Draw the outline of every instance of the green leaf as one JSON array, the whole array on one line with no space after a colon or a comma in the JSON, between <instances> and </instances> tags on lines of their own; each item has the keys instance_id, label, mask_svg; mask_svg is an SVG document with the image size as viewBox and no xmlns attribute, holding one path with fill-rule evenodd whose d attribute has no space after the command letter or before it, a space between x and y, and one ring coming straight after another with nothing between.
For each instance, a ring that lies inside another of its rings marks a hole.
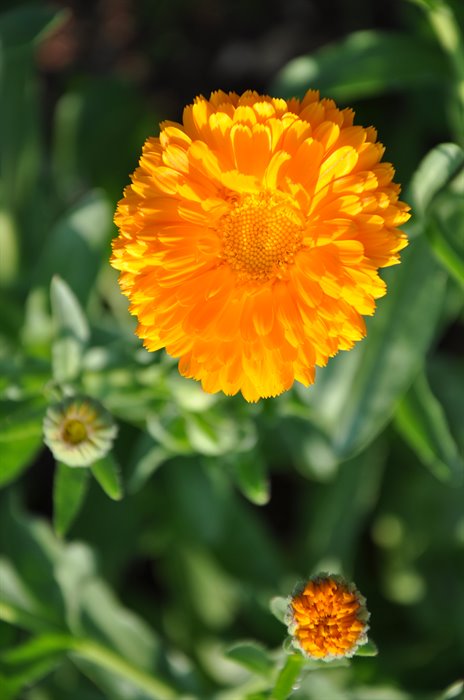
<instances>
[{"instance_id":1,"label":"green leaf","mask_svg":"<svg viewBox=\"0 0 464 700\"><path fill-rule=\"evenodd\" d=\"M148 435L142 434L136 444L132 454L128 460L130 475L128 479L128 488L131 493L138 491L152 475L171 455L165 448L159 445Z\"/></svg>"},{"instance_id":2,"label":"green leaf","mask_svg":"<svg viewBox=\"0 0 464 700\"><path fill-rule=\"evenodd\" d=\"M15 298L7 288L3 289L0 286L0 309L2 326L0 336L0 360L2 363L6 361L14 362L13 358L5 358L6 343L15 343L18 337L23 319L24 311L24 301L18 298ZM6 377L0 378L0 386L2 390L6 383Z\"/></svg>"},{"instance_id":3,"label":"green leaf","mask_svg":"<svg viewBox=\"0 0 464 700\"><path fill-rule=\"evenodd\" d=\"M190 444L193 450L203 455L212 456L227 455L234 451L250 449L255 440L252 424L245 420L232 420L230 416L224 415L216 408L203 413L185 413L185 431Z\"/></svg>"},{"instance_id":4,"label":"green leaf","mask_svg":"<svg viewBox=\"0 0 464 700\"><path fill-rule=\"evenodd\" d=\"M42 287L30 290L24 304L23 322L21 330L21 341L25 350L38 355L42 354L46 356L48 360L50 346L54 335L54 331L50 308L49 291Z\"/></svg>"},{"instance_id":5,"label":"green leaf","mask_svg":"<svg viewBox=\"0 0 464 700\"><path fill-rule=\"evenodd\" d=\"M19 240L17 228L11 214L6 210L0 208L0 249L3 253L0 257L0 287L7 287L14 282L18 273L19 265Z\"/></svg>"},{"instance_id":6,"label":"green leaf","mask_svg":"<svg viewBox=\"0 0 464 700\"><path fill-rule=\"evenodd\" d=\"M375 441L359 454L340 465L339 471L331 484L314 484L312 490L313 505L309 511L305 522L307 530L306 544L311 554L310 565L325 569L327 564L321 562L330 562L329 568L342 571L349 570L356 555L360 535L378 499L378 495L381 488L385 458L385 441L381 439Z\"/></svg>"},{"instance_id":7,"label":"green leaf","mask_svg":"<svg viewBox=\"0 0 464 700\"><path fill-rule=\"evenodd\" d=\"M405 439L423 462L439 480L461 483L464 476L464 463L451 433L442 406L430 389L425 373L421 374L399 405L395 415L395 424Z\"/></svg>"},{"instance_id":8,"label":"green leaf","mask_svg":"<svg viewBox=\"0 0 464 700\"><path fill-rule=\"evenodd\" d=\"M321 49L310 56L303 56L292 60L278 75L272 87L272 93L283 97L302 96L309 87L316 88L322 91L323 95L338 100L346 101L378 95L394 90L414 88L421 85L442 84L450 72L446 59L436 45L427 43L409 35L391 32L369 31L361 31L349 35L346 39Z\"/></svg>"},{"instance_id":9,"label":"green leaf","mask_svg":"<svg viewBox=\"0 0 464 700\"><path fill-rule=\"evenodd\" d=\"M113 500L121 500L123 496L120 474L120 470L112 454L108 454L90 467L92 473L106 494Z\"/></svg>"},{"instance_id":10,"label":"green leaf","mask_svg":"<svg viewBox=\"0 0 464 700\"><path fill-rule=\"evenodd\" d=\"M80 542L69 544L58 542L62 545L57 553L52 572L54 578L58 582L66 611L66 623L75 636L89 636L102 642L105 646L114 650L128 661L148 670L153 668L158 648L157 640L153 632L144 621L120 603L109 586L98 576L96 558L95 554L91 548Z\"/></svg>"},{"instance_id":11,"label":"green leaf","mask_svg":"<svg viewBox=\"0 0 464 700\"><path fill-rule=\"evenodd\" d=\"M68 635L58 634L41 634L26 641L18 646L8 649L0 654L0 661L11 667L27 664L38 661L50 656L56 656L57 653L62 653L68 651L73 645L73 638Z\"/></svg>"},{"instance_id":12,"label":"green leaf","mask_svg":"<svg viewBox=\"0 0 464 700\"><path fill-rule=\"evenodd\" d=\"M338 470L340 459L334 450L331 442L325 432L308 420L307 408L300 405L295 405L295 410L288 415L284 415L280 423L280 429L297 470L306 477L316 481L325 482L330 481ZM296 389L299 393L302 388Z\"/></svg>"},{"instance_id":13,"label":"green leaf","mask_svg":"<svg viewBox=\"0 0 464 700\"><path fill-rule=\"evenodd\" d=\"M0 620L13 624L28 630L40 632L50 627L50 616L35 594L21 576L20 572L13 566L9 560L0 558L0 579L2 583L0 605Z\"/></svg>"},{"instance_id":14,"label":"green leaf","mask_svg":"<svg viewBox=\"0 0 464 700\"><path fill-rule=\"evenodd\" d=\"M12 677L12 684L18 691L25 685L37 680L55 667L65 653L71 654L71 658L84 659L100 668L115 674L138 689L146 697L156 700L173 700L176 696L173 689L163 681L145 672L108 648L89 639L79 639L66 635L41 635L13 649L2 655L1 660L11 668L28 663L25 669L20 674Z\"/></svg>"},{"instance_id":15,"label":"green leaf","mask_svg":"<svg viewBox=\"0 0 464 700\"><path fill-rule=\"evenodd\" d=\"M225 425L221 431L221 420L216 421L214 417L207 414L186 414L185 421L186 434L190 444L195 452L210 456L216 456L225 452L230 448L230 432Z\"/></svg>"},{"instance_id":16,"label":"green leaf","mask_svg":"<svg viewBox=\"0 0 464 700\"><path fill-rule=\"evenodd\" d=\"M76 379L80 371L83 352L90 334L87 322L84 314L76 297L66 282L57 276L52 279L51 288L51 300L53 316L56 327L56 338L52 345L53 377L58 382L67 382Z\"/></svg>"},{"instance_id":17,"label":"green leaf","mask_svg":"<svg viewBox=\"0 0 464 700\"><path fill-rule=\"evenodd\" d=\"M134 166L133 158L148 134L159 120L149 109L136 85L113 73L112 75L82 75L58 100L54 114L54 128L52 150L52 163L56 189L65 196L73 195L83 182L102 188L114 202L121 196L121 188ZM125 133L124 147L115 149L112 145ZM113 115L109 121L108 114Z\"/></svg>"},{"instance_id":18,"label":"green leaf","mask_svg":"<svg viewBox=\"0 0 464 700\"><path fill-rule=\"evenodd\" d=\"M25 519L18 515L17 508L12 498L2 499L2 507L0 511L0 550L4 555L4 560L0 564L0 577L1 585L0 608L2 619L25 629L39 632L52 631L56 632L62 630L63 620L63 600L60 590L53 577L54 566L60 551L60 543L46 523L35 518Z\"/></svg>"},{"instance_id":19,"label":"green leaf","mask_svg":"<svg viewBox=\"0 0 464 700\"><path fill-rule=\"evenodd\" d=\"M84 313L75 295L67 283L57 275L52 279L51 286L51 299L53 314L57 327L60 332L68 333L76 337L81 343L87 343L90 333L87 321Z\"/></svg>"},{"instance_id":20,"label":"green leaf","mask_svg":"<svg viewBox=\"0 0 464 700\"><path fill-rule=\"evenodd\" d=\"M153 414L147 416L147 428L148 432L154 439L158 443L167 451L175 455L192 453L192 449L186 429L186 422L184 417L180 415L174 406L169 406L165 412Z\"/></svg>"},{"instance_id":21,"label":"green leaf","mask_svg":"<svg viewBox=\"0 0 464 700\"><path fill-rule=\"evenodd\" d=\"M130 689L130 697L172 700L180 695L155 670L159 663L158 642L153 632L145 622L119 602L110 588L97 575L95 560L92 550L82 543L67 544L56 538L46 523L29 517L19 516L9 507L0 509L0 546L8 558L4 561L0 560L0 579L2 583L2 593L0 601L0 617L10 623L35 631L40 635L47 631L58 635L70 624L75 635L70 642L70 658L92 679L98 679L106 697L116 697L122 683ZM51 646L58 644L57 638L49 638ZM67 640L62 636L63 647Z\"/></svg>"},{"instance_id":22,"label":"green leaf","mask_svg":"<svg viewBox=\"0 0 464 700\"><path fill-rule=\"evenodd\" d=\"M174 526L179 538L205 541L212 544L216 542L223 527L227 509L225 498L219 497L215 474L221 471L222 462L215 459L209 463L205 460L178 458L170 460L169 468L165 469L163 475L166 486L166 492L169 496L169 509ZM248 542L252 535L248 534ZM207 466L212 463L212 467Z\"/></svg>"},{"instance_id":23,"label":"green leaf","mask_svg":"<svg viewBox=\"0 0 464 700\"><path fill-rule=\"evenodd\" d=\"M104 195L97 190L87 194L53 226L36 265L36 273L31 286L48 286L55 275L59 275L73 291L80 304L85 308L92 290L106 250L111 232L112 209Z\"/></svg>"},{"instance_id":24,"label":"green leaf","mask_svg":"<svg viewBox=\"0 0 464 700\"><path fill-rule=\"evenodd\" d=\"M464 694L464 680L458 680L452 684L441 693L437 698L437 700L463 700Z\"/></svg>"},{"instance_id":25,"label":"green leaf","mask_svg":"<svg viewBox=\"0 0 464 700\"><path fill-rule=\"evenodd\" d=\"M158 645L154 634L147 624L132 612L121 605L110 588L101 580L95 577L91 580L85 581L78 594L82 611L83 633L93 638L79 640L72 657L80 669L102 688L105 697L117 697L122 681L131 689L130 697L151 698L161 700L178 697L175 692L154 670L157 665Z\"/></svg>"},{"instance_id":26,"label":"green leaf","mask_svg":"<svg viewBox=\"0 0 464 700\"><path fill-rule=\"evenodd\" d=\"M242 642L236 644L226 651L226 656L239 664L253 673L268 678L274 667L274 663L266 649L261 645L255 642Z\"/></svg>"},{"instance_id":27,"label":"green leaf","mask_svg":"<svg viewBox=\"0 0 464 700\"><path fill-rule=\"evenodd\" d=\"M444 0L415 0L416 3L424 9L429 22L439 44L447 55L454 74L454 82L451 93L450 115L454 124L457 137L461 139L463 134L464 120L464 39L459 20L463 17L456 16L453 8L453 4ZM456 14L459 9L456 4Z\"/></svg>"},{"instance_id":28,"label":"green leaf","mask_svg":"<svg viewBox=\"0 0 464 700\"><path fill-rule=\"evenodd\" d=\"M39 173L41 153L40 138L38 83L35 79L34 51L38 42L43 39L46 33L61 22L68 13L51 8L29 6L16 8L0 16L0 103L2 107L0 114L0 205L7 205L14 220L18 214L26 215L26 220L31 221L30 215L32 211L34 217L33 236L37 241L37 230L41 227L37 220L41 212L37 210L33 198L39 186Z\"/></svg>"},{"instance_id":29,"label":"green leaf","mask_svg":"<svg viewBox=\"0 0 464 700\"><path fill-rule=\"evenodd\" d=\"M16 402L9 401L0 403L0 452L1 456L0 473L0 487L9 483L15 479L28 467L43 444L42 437L42 422L46 404L40 399L28 399Z\"/></svg>"},{"instance_id":30,"label":"green leaf","mask_svg":"<svg viewBox=\"0 0 464 700\"><path fill-rule=\"evenodd\" d=\"M434 204L432 214L426 224L426 235L433 252L439 261L460 286L464 288L464 168L459 177L455 178L448 188L439 196Z\"/></svg>"},{"instance_id":31,"label":"green leaf","mask_svg":"<svg viewBox=\"0 0 464 700\"><path fill-rule=\"evenodd\" d=\"M9 678L0 671L0 686L2 689L4 696L4 700L16 700L19 692L21 688L21 684L15 679Z\"/></svg>"},{"instance_id":32,"label":"green leaf","mask_svg":"<svg viewBox=\"0 0 464 700\"><path fill-rule=\"evenodd\" d=\"M366 656L370 657L378 655L378 650L377 646L374 641L369 639L366 644L363 645L358 648L355 653L356 656Z\"/></svg>"},{"instance_id":33,"label":"green leaf","mask_svg":"<svg viewBox=\"0 0 464 700\"><path fill-rule=\"evenodd\" d=\"M205 624L214 629L220 629L232 623L239 610L239 594L236 582L231 580L227 573L218 563L207 548L191 547L179 545L180 554L183 562L185 574L184 588L190 591L190 599L196 613Z\"/></svg>"},{"instance_id":34,"label":"green leaf","mask_svg":"<svg viewBox=\"0 0 464 700\"><path fill-rule=\"evenodd\" d=\"M460 218L455 227L444 223L440 225L440 223L433 221L428 224L426 230L426 234L431 246L431 248L436 257L460 286L464 288L464 257L459 254L457 248L455 239L464 232L464 219Z\"/></svg>"},{"instance_id":35,"label":"green leaf","mask_svg":"<svg viewBox=\"0 0 464 700\"><path fill-rule=\"evenodd\" d=\"M233 476L238 486L245 497L253 503L257 505L264 505L269 502L270 496L270 484L266 467L264 460L261 454L256 449L248 452L239 453L235 455L232 464Z\"/></svg>"},{"instance_id":36,"label":"green leaf","mask_svg":"<svg viewBox=\"0 0 464 700\"><path fill-rule=\"evenodd\" d=\"M54 340L52 347L52 357L53 377L57 383L62 383L71 382L78 377L81 365L82 353L82 348L80 343L73 336L65 336Z\"/></svg>"},{"instance_id":37,"label":"green leaf","mask_svg":"<svg viewBox=\"0 0 464 700\"><path fill-rule=\"evenodd\" d=\"M77 658L87 663L82 668L88 671L87 662L106 673L99 674L99 678L107 689L116 687L116 698L118 692L119 684L114 684L114 680L122 680L126 686L132 686L137 694L132 691L129 697L149 698L153 700L176 700L180 694L162 678L142 670L139 666L127 660L127 658L115 653L102 645L89 640L75 640L74 645L73 659ZM88 674L93 679L93 672Z\"/></svg>"},{"instance_id":38,"label":"green leaf","mask_svg":"<svg viewBox=\"0 0 464 700\"><path fill-rule=\"evenodd\" d=\"M281 670L278 676L274 687L270 696L271 700L287 700L293 692L293 689L299 678L305 663L305 658L300 654L295 653L287 655L284 667Z\"/></svg>"},{"instance_id":39,"label":"green leaf","mask_svg":"<svg viewBox=\"0 0 464 700\"><path fill-rule=\"evenodd\" d=\"M437 146L427 154L418 167L405 194L405 200L412 206L414 217L424 218L435 198L456 176L464 168L464 150L455 143L444 143ZM417 225L413 222L407 231Z\"/></svg>"},{"instance_id":40,"label":"green leaf","mask_svg":"<svg viewBox=\"0 0 464 700\"><path fill-rule=\"evenodd\" d=\"M15 692L11 698L16 698L23 689L36 683L53 670L60 664L65 654L72 645L73 639L67 636L54 634L42 634L0 654L0 665L6 671L8 682L8 688Z\"/></svg>"},{"instance_id":41,"label":"green leaf","mask_svg":"<svg viewBox=\"0 0 464 700\"><path fill-rule=\"evenodd\" d=\"M464 414L464 393L462 389L464 385L464 365L461 357L457 356L444 355L432 358L429 364L430 370L430 382L434 395L437 396L446 415L446 419L461 454L464 454L464 432L462 428L462 417Z\"/></svg>"},{"instance_id":42,"label":"green leaf","mask_svg":"<svg viewBox=\"0 0 464 700\"><path fill-rule=\"evenodd\" d=\"M289 599L284 597L276 596L271 599L270 604L270 609L272 613L277 619L280 623L286 624L286 618L288 613L289 603Z\"/></svg>"},{"instance_id":43,"label":"green leaf","mask_svg":"<svg viewBox=\"0 0 464 700\"><path fill-rule=\"evenodd\" d=\"M77 515L83 503L87 491L89 474L87 468L75 468L59 463L56 466L54 482L53 497L53 518L55 531L60 535L64 536Z\"/></svg>"},{"instance_id":44,"label":"green leaf","mask_svg":"<svg viewBox=\"0 0 464 700\"><path fill-rule=\"evenodd\" d=\"M348 353L340 353L319 373L311 393L301 394L314 408L313 418L318 420L332 440L334 449L340 458L349 458L370 443L391 418L398 401L412 383L423 363L427 351L434 337L441 315L446 283L446 275L433 257L424 239L418 239L403 253L401 265L385 274L388 279L388 293L381 301L374 317L368 324L367 337Z\"/></svg>"},{"instance_id":45,"label":"green leaf","mask_svg":"<svg viewBox=\"0 0 464 700\"><path fill-rule=\"evenodd\" d=\"M4 678L5 686L3 684L3 679L0 674L0 686L2 689L2 700L17 700L18 697L24 697L20 692L37 684L59 666L61 662L61 658L56 654L29 664Z\"/></svg>"},{"instance_id":46,"label":"green leaf","mask_svg":"<svg viewBox=\"0 0 464 700\"><path fill-rule=\"evenodd\" d=\"M69 15L68 10L60 10L56 8L30 5L13 9L0 16L0 43L7 49L16 48L23 45L32 45L37 43L44 39L44 37L62 23Z\"/></svg>"}]
</instances>

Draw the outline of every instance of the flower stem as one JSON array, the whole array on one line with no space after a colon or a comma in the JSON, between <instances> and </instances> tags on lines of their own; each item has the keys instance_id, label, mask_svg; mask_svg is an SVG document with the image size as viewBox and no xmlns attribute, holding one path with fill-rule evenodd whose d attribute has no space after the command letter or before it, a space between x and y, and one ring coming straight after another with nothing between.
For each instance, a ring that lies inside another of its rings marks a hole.
<instances>
[{"instance_id":1,"label":"flower stem","mask_svg":"<svg viewBox=\"0 0 464 700\"><path fill-rule=\"evenodd\" d=\"M294 653L288 655L285 663L278 676L270 697L270 700L287 700L293 692L298 681L305 662L304 657L300 654Z\"/></svg>"},{"instance_id":2,"label":"flower stem","mask_svg":"<svg viewBox=\"0 0 464 700\"><path fill-rule=\"evenodd\" d=\"M134 666L117 654L98 644L90 640L82 639L74 639L72 646L72 653L82 659L92 662L101 667L109 671L130 682L144 692L146 695L154 700L173 700L179 697L178 692L164 681L157 678Z\"/></svg>"}]
</instances>

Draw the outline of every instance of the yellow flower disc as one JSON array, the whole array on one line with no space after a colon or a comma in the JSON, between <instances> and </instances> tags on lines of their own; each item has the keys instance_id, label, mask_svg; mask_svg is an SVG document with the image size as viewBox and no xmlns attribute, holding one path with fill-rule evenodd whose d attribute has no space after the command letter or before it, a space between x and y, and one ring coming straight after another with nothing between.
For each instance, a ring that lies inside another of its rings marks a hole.
<instances>
[{"instance_id":1,"label":"yellow flower disc","mask_svg":"<svg viewBox=\"0 0 464 700\"><path fill-rule=\"evenodd\" d=\"M358 647L367 642L367 622L369 615L365 606L365 600L359 593L353 584L345 582L341 577L324 574L309 580L301 591L294 595L290 601L289 630L295 646L305 655L313 659L329 660L352 656Z\"/></svg>"},{"instance_id":2,"label":"yellow flower disc","mask_svg":"<svg viewBox=\"0 0 464 700\"><path fill-rule=\"evenodd\" d=\"M87 437L87 430L84 422L80 420L74 418L69 420L65 421L62 432L63 440L68 443L72 445L76 445L84 441Z\"/></svg>"},{"instance_id":3,"label":"yellow flower disc","mask_svg":"<svg viewBox=\"0 0 464 700\"><path fill-rule=\"evenodd\" d=\"M353 110L336 108L335 103L310 90L301 101L278 99L248 91L240 95L217 91L208 100L200 96L184 110L183 123L163 122L159 138L148 138L139 164L114 216L120 233L113 243L112 265L120 271L120 286L131 302L130 310L139 320L137 332L149 350L164 349L178 359L182 375L200 380L206 392L242 393L248 401L281 394L297 380L308 386L314 381L315 365L322 366L340 350L347 350L365 335L364 315L373 314L376 300L387 291L377 269L399 263L399 251L408 244L405 235L397 228L409 218L408 207L398 199L400 188L393 181L393 166L380 162L385 148L376 141L376 129L353 126Z\"/></svg>"},{"instance_id":4,"label":"yellow flower disc","mask_svg":"<svg viewBox=\"0 0 464 700\"><path fill-rule=\"evenodd\" d=\"M235 203L231 211L224 216L218 230L223 242L223 257L238 273L238 278L244 280L266 280L277 275L280 268L293 261L294 254L303 244L304 222L299 213L282 197L265 193L246 195Z\"/></svg>"}]
</instances>

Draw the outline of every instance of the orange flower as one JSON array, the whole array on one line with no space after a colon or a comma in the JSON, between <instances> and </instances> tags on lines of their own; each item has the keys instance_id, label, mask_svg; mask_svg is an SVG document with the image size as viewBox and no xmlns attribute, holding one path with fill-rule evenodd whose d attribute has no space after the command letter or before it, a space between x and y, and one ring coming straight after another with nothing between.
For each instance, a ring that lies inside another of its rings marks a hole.
<instances>
[{"instance_id":1,"label":"orange flower","mask_svg":"<svg viewBox=\"0 0 464 700\"><path fill-rule=\"evenodd\" d=\"M310 658L330 661L337 658L352 656L359 646L367 642L367 635L369 614L365 606L365 601L354 585L346 582L341 577L322 574L309 580L304 587L293 595L290 601L287 621L294 646Z\"/></svg>"},{"instance_id":2,"label":"orange flower","mask_svg":"<svg viewBox=\"0 0 464 700\"><path fill-rule=\"evenodd\" d=\"M149 350L164 348L179 361L180 373L199 380L207 392L222 391L230 396L240 391L248 402L282 393L297 380L308 386L314 381L315 365L322 366L340 350L346 350L365 335L364 315L373 314L376 300L387 290L376 270L399 262L398 252L408 244L405 235L396 229L409 218L407 205L398 200L399 186L393 183L393 166L380 162L385 148L376 141L376 129L353 126L353 110L338 110L335 103L310 90L301 101L272 98L249 91L240 96L217 91L208 100L200 96L184 110L183 123L162 122L160 137L147 139L139 165L118 206L115 221L121 231L113 246L112 266L120 270L120 286L131 302L130 310L139 320L137 332Z\"/></svg>"}]
</instances>

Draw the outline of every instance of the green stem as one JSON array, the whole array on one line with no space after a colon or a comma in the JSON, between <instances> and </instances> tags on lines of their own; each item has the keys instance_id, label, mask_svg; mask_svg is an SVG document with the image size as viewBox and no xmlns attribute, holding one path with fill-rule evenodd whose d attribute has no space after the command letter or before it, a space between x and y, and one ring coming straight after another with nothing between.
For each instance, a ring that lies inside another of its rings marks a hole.
<instances>
[{"instance_id":1,"label":"green stem","mask_svg":"<svg viewBox=\"0 0 464 700\"><path fill-rule=\"evenodd\" d=\"M166 683L150 675L131 664L117 654L90 640L81 639L74 639L72 646L72 653L81 658L94 663L103 668L131 682L154 700L173 700L179 697L179 693Z\"/></svg>"},{"instance_id":2,"label":"green stem","mask_svg":"<svg viewBox=\"0 0 464 700\"><path fill-rule=\"evenodd\" d=\"M48 619L45 615L41 615L40 609L36 612L32 613L18 609L8 604L0 601L0 621L3 621L27 630L33 632L41 632L52 629L54 631L59 629L58 625L52 620Z\"/></svg>"},{"instance_id":3,"label":"green stem","mask_svg":"<svg viewBox=\"0 0 464 700\"><path fill-rule=\"evenodd\" d=\"M287 700L290 696L295 688L305 663L305 658L300 654L294 653L288 655L284 666L278 675L277 680L270 696L270 700Z\"/></svg>"},{"instance_id":4,"label":"green stem","mask_svg":"<svg viewBox=\"0 0 464 700\"><path fill-rule=\"evenodd\" d=\"M91 640L75 638L67 635L56 635L52 638L55 651L67 652L80 658L93 663L131 682L153 700L173 700L179 697L179 693L166 682L154 677L133 665L116 653ZM20 611L7 604L0 603L0 619L12 624L33 631L42 629L50 624L28 613Z\"/></svg>"}]
</instances>

